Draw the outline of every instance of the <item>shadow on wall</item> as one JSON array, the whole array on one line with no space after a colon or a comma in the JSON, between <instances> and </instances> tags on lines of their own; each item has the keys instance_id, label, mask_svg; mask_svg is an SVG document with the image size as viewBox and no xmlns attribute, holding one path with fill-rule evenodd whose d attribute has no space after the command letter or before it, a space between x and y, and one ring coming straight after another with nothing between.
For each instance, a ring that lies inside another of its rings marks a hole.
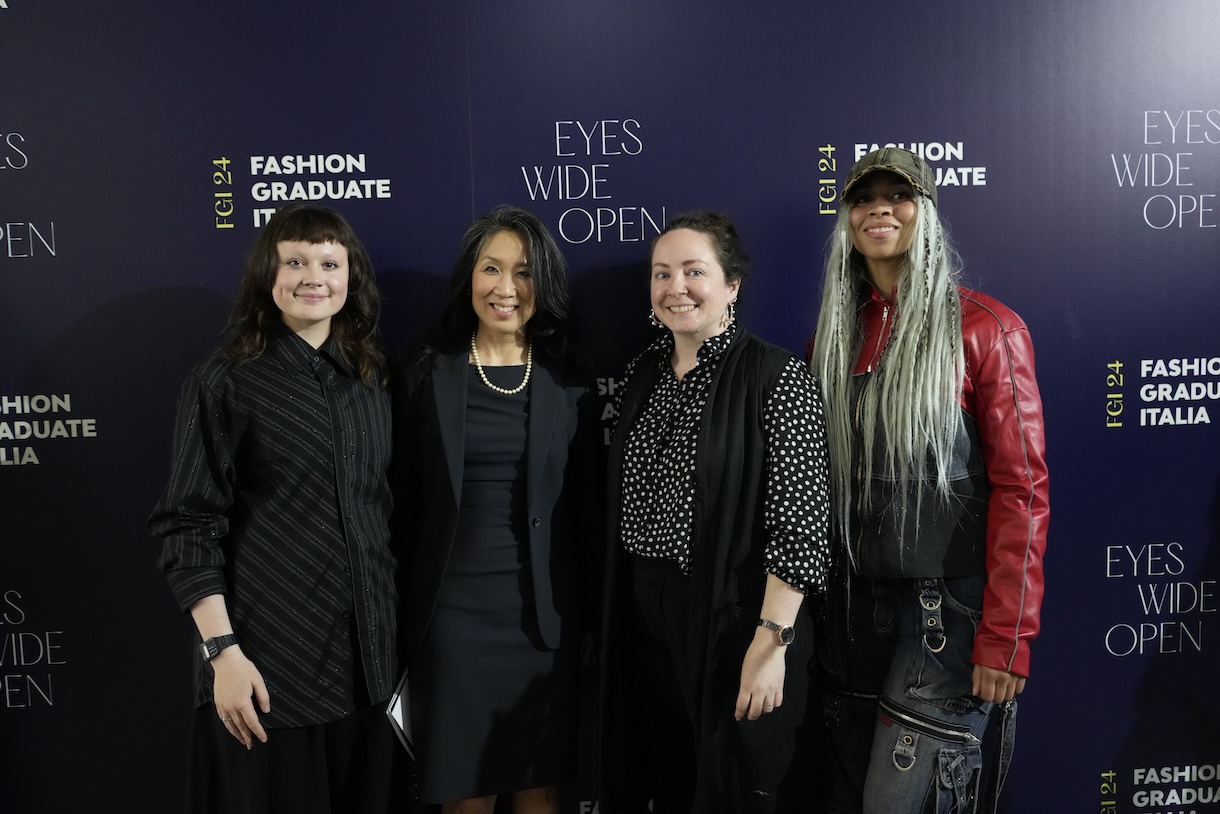
<instances>
[{"instance_id":1,"label":"shadow on wall","mask_svg":"<svg viewBox=\"0 0 1220 814\"><path fill-rule=\"evenodd\" d=\"M51 703L31 695L25 708L5 710L0 763L28 768L5 780L5 799L17 810L37 810L45 805L49 788L62 810L92 810L118 788L135 789L145 810L172 811L182 807L191 694L190 647L193 633L156 568L158 547L143 526L168 474L169 447L178 387L191 367L216 346L230 306L228 298L207 289L179 288L139 292L106 303L60 332L23 371L16 393L67 397L69 409L12 419L94 421L95 435L28 440L40 463L5 469L3 488L5 508L4 589L20 593L24 622L19 631L58 631L57 664L32 665L28 672L33 680L44 682Z\"/></svg>"},{"instance_id":2,"label":"shadow on wall","mask_svg":"<svg viewBox=\"0 0 1220 814\"><path fill-rule=\"evenodd\" d=\"M573 298L581 324L586 347L598 364L598 376L621 377L628 363L660 335L660 331L649 324L648 317L650 306L647 265L641 262L637 264L596 267L572 280Z\"/></svg>"},{"instance_id":3,"label":"shadow on wall","mask_svg":"<svg viewBox=\"0 0 1220 814\"><path fill-rule=\"evenodd\" d=\"M1214 735L1220 727L1220 696L1216 694L1217 652L1215 616L1220 594L1215 582L1220 574L1220 476L1214 485L1208 515L1206 550L1197 572L1168 578L1181 585L1180 612L1149 616L1145 622L1161 625L1158 633L1177 645L1179 652L1153 654L1135 692L1133 709L1111 711L1130 720L1128 732L1117 755L1117 766L1102 768L1136 768L1157 769L1200 765L1200 758L1214 770L1218 761ZM1209 796L1217 794L1217 779L1213 773L1205 779L1172 779L1136 786L1133 776L1120 773L1118 799L1130 801L1139 790L1176 790L1199 789ZM1207 802L1206 796L1192 803L1183 799L1181 807L1185 811ZM1200 587L1205 581L1212 581L1210 587ZM1159 806L1149 800L1147 808ZM1164 804L1177 810L1177 804Z\"/></svg>"},{"instance_id":4,"label":"shadow on wall","mask_svg":"<svg viewBox=\"0 0 1220 814\"><path fill-rule=\"evenodd\" d=\"M420 340L426 331L434 325L439 318L443 306L447 284L447 277L409 269L378 269L377 280L383 299L380 324L383 343L389 357L393 360L409 347Z\"/></svg>"}]
</instances>

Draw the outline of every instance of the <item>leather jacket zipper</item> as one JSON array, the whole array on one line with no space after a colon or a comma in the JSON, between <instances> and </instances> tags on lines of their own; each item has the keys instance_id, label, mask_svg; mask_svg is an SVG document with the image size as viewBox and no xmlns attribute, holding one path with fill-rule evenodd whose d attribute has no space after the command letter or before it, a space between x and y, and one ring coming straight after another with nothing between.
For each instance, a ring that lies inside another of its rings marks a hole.
<instances>
[{"instance_id":1,"label":"leather jacket zipper","mask_svg":"<svg viewBox=\"0 0 1220 814\"><path fill-rule=\"evenodd\" d=\"M883 313L881 327L877 339L877 345L867 367L866 372L873 372L883 350L883 344L887 336L888 314L891 306L887 305L883 307Z\"/></svg>"}]
</instances>

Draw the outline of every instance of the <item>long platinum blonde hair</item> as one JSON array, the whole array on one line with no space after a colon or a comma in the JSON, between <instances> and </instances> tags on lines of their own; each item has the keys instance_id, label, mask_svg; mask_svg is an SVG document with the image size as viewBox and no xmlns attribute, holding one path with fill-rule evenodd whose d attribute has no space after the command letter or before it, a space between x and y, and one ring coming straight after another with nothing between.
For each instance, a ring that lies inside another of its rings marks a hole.
<instances>
[{"instance_id":1,"label":"long platinum blonde hair","mask_svg":"<svg viewBox=\"0 0 1220 814\"><path fill-rule=\"evenodd\" d=\"M960 296L957 289L961 265L930 198L918 196L918 216L891 313L892 333L876 367L857 394L853 392L852 373L862 345L861 296L871 285L862 257L854 250L850 230L850 205L841 207L831 241L810 369L821 379L828 424L829 461L838 525L847 543L855 498L860 508L867 509L871 491L866 487L875 472L894 482L898 496L907 495L921 481L935 479L936 494L947 500L950 495L949 470L954 441L962 422L960 403L964 378ZM861 466L859 494L853 488L853 459ZM901 528L911 507L898 506ZM853 432L853 415L861 416L859 435Z\"/></svg>"}]
</instances>

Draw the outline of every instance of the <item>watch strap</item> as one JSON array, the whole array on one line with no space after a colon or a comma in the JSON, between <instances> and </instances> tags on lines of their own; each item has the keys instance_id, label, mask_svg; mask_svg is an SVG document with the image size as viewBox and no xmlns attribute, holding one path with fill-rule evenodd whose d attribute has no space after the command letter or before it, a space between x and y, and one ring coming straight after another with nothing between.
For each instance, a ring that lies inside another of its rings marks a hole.
<instances>
[{"instance_id":1,"label":"watch strap","mask_svg":"<svg viewBox=\"0 0 1220 814\"><path fill-rule=\"evenodd\" d=\"M226 634L219 636L206 639L200 646L200 651L203 659L206 663L210 661L226 648L237 643L237 638L236 634Z\"/></svg>"},{"instance_id":2,"label":"watch strap","mask_svg":"<svg viewBox=\"0 0 1220 814\"><path fill-rule=\"evenodd\" d=\"M783 626L770 620L760 617L758 621L758 626L766 628L776 633L780 645L785 646L791 644L795 638L795 631L793 627L789 626Z\"/></svg>"}]
</instances>

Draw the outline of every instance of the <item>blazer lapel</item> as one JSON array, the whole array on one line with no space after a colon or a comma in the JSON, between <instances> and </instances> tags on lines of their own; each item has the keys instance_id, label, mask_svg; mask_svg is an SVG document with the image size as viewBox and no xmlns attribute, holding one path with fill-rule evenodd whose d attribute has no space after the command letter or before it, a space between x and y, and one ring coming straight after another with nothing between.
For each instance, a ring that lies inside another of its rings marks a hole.
<instances>
[{"instance_id":1,"label":"blazer lapel","mask_svg":"<svg viewBox=\"0 0 1220 814\"><path fill-rule=\"evenodd\" d=\"M433 387L440 434L456 506L461 506L462 478L464 459L465 419L467 396L466 378L469 361L464 353L457 356L440 354L435 357L433 376Z\"/></svg>"},{"instance_id":2,"label":"blazer lapel","mask_svg":"<svg viewBox=\"0 0 1220 814\"><path fill-rule=\"evenodd\" d=\"M527 502L531 507L535 498L540 495L541 484L554 430L554 423L562 395L562 390L547 367L535 362L530 385L527 452Z\"/></svg>"}]
</instances>

